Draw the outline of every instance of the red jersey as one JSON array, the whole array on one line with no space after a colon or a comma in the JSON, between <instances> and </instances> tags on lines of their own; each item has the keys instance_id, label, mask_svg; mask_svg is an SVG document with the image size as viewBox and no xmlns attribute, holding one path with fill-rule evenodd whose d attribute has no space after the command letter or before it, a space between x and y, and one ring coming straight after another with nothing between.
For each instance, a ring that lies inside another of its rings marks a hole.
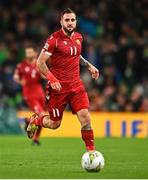
<instances>
[{"instance_id":1,"label":"red jersey","mask_svg":"<svg viewBox=\"0 0 148 180\"><path fill-rule=\"evenodd\" d=\"M23 88L23 95L26 96L37 96L37 89L41 89L42 87L40 83L41 77L40 79L40 75L36 68L36 65L28 62L29 61L25 60L23 61L17 65L17 71L20 78L20 79L24 79L26 83L25 84L22 88Z\"/></svg>"},{"instance_id":2,"label":"red jersey","mask_svg":"<svg viewBox=\"0 0 148 180\"><path fill-rule=\"evenodd\" d=\"M62 92L65 92L70 91L74 88L79 86L83 83L82 82L80 79L80 68L79 64L81 51L82 41L82 35L76 32L73 33L72 37L68 37L68 36L64 34L63 30L62 29L54 33L48 38L44 47L42 51L50 55L51 61L49 65L49 68L50 70L57 79L58 79L62 86Z\"/></svg>"}]
</instances>

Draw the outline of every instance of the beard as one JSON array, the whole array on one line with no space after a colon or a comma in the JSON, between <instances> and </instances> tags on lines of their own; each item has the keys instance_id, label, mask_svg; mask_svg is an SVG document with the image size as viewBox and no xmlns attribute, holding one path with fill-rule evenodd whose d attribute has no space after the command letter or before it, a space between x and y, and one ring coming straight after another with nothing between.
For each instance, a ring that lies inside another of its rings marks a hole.
<instances>
[{"instance_id":1,"label":"beard","mask_svg":"<svg viewBox=\"0 0 148 180\"><path fill-rule=\"evenodd\" d=\"M27 57L29 58L26 57L30 62L34 60L34 57Z\"/></svg>"},{"instance_id":2,"label":"beard","mask_svg":"<svg viewBox=\"0 0 148 180\"><path fill-rule=\"evenodd\" d=\"M70 36L76 29L76 27L74 28L70 27L72 28L68 27L70 28L66 28L64 25L63 27L64 31Z\"/></svg>"}]
</instances>

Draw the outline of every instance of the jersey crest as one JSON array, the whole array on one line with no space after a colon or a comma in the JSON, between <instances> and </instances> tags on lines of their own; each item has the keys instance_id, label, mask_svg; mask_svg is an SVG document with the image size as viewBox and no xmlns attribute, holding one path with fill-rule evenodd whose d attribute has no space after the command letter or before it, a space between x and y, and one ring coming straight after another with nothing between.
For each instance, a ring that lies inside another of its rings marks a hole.
<instances>
[{"instance_id":1,"label":"jersey crest","mask_svg":"<svg viewBox=\"0 0 148 180\"><path fill-rule=\"evenodd\" d=\"M79 46L81 43L79 39L76 39L76 42Z\"/></svg>"}]
</instances>

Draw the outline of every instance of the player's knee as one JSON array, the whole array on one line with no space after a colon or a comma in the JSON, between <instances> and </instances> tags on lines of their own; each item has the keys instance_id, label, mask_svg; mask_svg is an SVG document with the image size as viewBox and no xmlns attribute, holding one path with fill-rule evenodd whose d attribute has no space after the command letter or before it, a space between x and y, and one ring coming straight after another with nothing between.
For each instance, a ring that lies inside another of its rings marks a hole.
<instances>
[{"instance_id":1,"label":"player's knee","mask_svg":"<svg viewBox=\"0 0 148 180\"><path fill-rule=\"evenodd\" d=\"M58 122L54 121L51 121L50 126L49 128L54 130L55 129L59 128L61 124L61 121L56 121Z\"/></svg>"},{"instance_id":2,"label":"player's knee","mask_svg":"<svg viewBox=\"0 0 148 180\"><path fill-rule=\"evenodd\" d=\"M60 125L56 124L52 124L51 126L50 124L50 129L54 129L52 130L57 129L58 129Z\"/></svg>"},{"instance_id":3,"label":"player's knee","mask_svg":"<svg viewBox=\"0 0 148 180\"><path fill-rule=\"evenodd\" d=\"M83 125L91 124L90 123L90 116L88 112L85 111L81 113L79 117L80 117L82 124Z\"/></svg>"}]
</instances>

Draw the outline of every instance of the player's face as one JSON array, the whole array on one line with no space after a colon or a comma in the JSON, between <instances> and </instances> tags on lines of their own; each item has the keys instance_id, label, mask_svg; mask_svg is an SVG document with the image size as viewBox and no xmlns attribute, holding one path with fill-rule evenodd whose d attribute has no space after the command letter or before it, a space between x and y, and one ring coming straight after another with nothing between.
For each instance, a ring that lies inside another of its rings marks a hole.
<instances>
[{"instance_id":1,"label":"player's face","mask_svg":"<svg viewBox=\"0 0 148 180\"><path fill-rule=\"evenodd\" d=\"M71 33L75 31L76 27L76 23L77 23L76 19L76 15L73 13L65 13L61 19L61 25L64 31L69 35L73 34Z\"/></svg>"},{"instance_id":2,"label":"player's face","mask_svg":"<svg viewBox=\"0 0 148 180\"><path fill-rule=\"evenodd\" d=\"M26 48L25 51L26 58L31 59L33 59L36 55L36 53L33 48Z\"/></svg>"}]
</instances>

